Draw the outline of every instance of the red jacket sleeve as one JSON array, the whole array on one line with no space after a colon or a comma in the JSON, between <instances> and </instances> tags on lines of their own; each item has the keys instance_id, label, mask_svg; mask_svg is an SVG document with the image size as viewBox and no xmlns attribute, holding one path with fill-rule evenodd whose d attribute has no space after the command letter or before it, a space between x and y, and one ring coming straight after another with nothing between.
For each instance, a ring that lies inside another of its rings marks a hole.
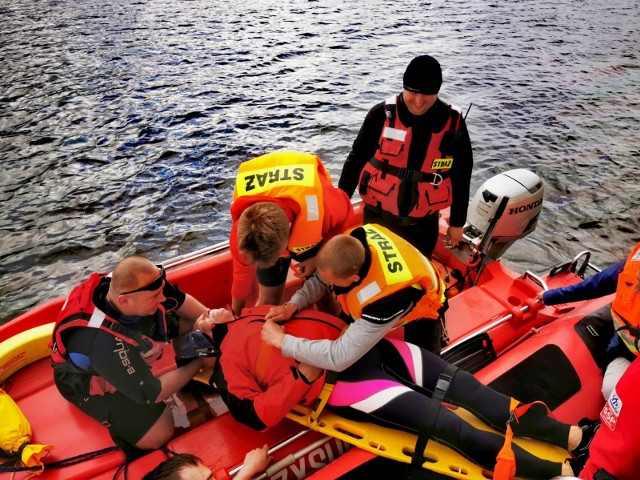
<instances>
[{"instance_id":1,"label":"red jacket sleeve","mask_svg":"<svg viewBox=\"0 0 640 480\"><path fill-rule=\"evenodd\" d=\"M323 222L323 242L338 234L342 233L349 227L355 225L355 214L350 199L344 191L332 185L327 178L321 176L320 179L323 186L324 217Z\"/></svg>"},{"instance_id":2,"label":"red jacket sleeve","mask_svg":"<svg viewBox=\"0 0 640 480\"><path fill-rule=\"evenodd\" d=\"M233 298L245 300L252 294L256 280L256 267L251 265L247 265L242 257L238 248L237 225L234 220L231 229L229 243L230 252L232 257L233 276L231 293Z\"/></svg>"}]
</instances>

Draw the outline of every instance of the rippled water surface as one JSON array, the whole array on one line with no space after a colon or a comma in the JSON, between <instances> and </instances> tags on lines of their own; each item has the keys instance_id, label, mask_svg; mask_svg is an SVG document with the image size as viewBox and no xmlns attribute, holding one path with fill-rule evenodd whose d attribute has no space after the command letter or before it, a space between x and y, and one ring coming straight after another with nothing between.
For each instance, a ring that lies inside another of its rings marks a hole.
<instances>
[{"instance_id":1,"label":"rippled water surface","mask_svg":"<svg viewBox=\"0 0 640 480\"><path fill-rule=\"evenodd\" d=\"M488 2L483 0L422 2L262 0L247 2L184 0L117 2L109 0L16 0L0 5L0 168L0 322L9 320L39 302L63 294L93 271L110 269L123 254L139 253L159 262L226 239L231 224L228 211L236 166L247 157L279 149L303 150L319 154L329 166L336 181L363 118L372 105L399 91L404 67L416 54L431 53L443 63L445 82L440 97L465 109L474 103L467 120L476 158L471 192L492 175L512 168L527 167L542 176L546 187L544 209L537 231L508 250L505 261L517 267L530 266L537 272L584 249L592 250L596 262L605 265L619 259L639 238L640 111L639 3L619 0Z\"/></svg>"}]
</instances>

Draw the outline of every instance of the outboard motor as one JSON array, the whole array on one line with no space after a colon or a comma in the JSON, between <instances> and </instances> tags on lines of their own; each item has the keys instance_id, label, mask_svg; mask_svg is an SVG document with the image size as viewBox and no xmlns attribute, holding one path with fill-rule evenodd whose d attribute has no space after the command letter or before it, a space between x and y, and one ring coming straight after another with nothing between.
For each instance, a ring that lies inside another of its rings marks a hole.
<instances>
[{"instance_id":1,"label":"outboard motor","mask_svg":"<svg viewBox=\"0 0 640 480\"><path fill-rule=\"evenodd\" d=\"M510 246L517 240L527 235L535 229L539 215L542 209L543 195L544 190L542 181L538 175L526 169L515 169L497 175L484 182L477 191L469 206L465 231L465 237L474 247L474 254L483 260L487 257L494 260L499 259Z\"/></svg>"}]
</instances>

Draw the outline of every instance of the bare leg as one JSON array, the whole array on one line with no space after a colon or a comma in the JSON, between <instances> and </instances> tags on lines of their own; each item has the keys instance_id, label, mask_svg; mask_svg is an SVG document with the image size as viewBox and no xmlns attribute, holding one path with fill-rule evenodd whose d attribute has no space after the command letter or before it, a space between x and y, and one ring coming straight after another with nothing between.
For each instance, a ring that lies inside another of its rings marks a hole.
<instances>
[{"instance_id":1,"label":"bare leg","mask_svg":"<svg viewBox=\"0 0 640 480\"><path fill-rule=\"evenodd\" d=\"M165 408L162 414L158 419L139 441L134 445L138 448L144 450L152 450L160 448L170 440L174 432L174 427L173 416L169 408Z\"/></svg>"},{"instance_id":2,"label":"bare leg","mask_svg":"<svg viewBox=\"0 0 640 480\"><path fill-rule=\"evenodd\" d=\"M573 476L576 474L568 463L564 463L562 464L562 468L561 475L564 476Z\"/></svg>"},{"instance_id":3,"label":"bare leg","mask_svg":"<svg viewBox=\"0 0 640 480\"><path fill-rule=\"evenodd\" d=\"M580 444L582 437L583 432L581 428L577 426L571 426L569 433L568 444L568 450L570 451L576 448Z\"/></svg>"}]
</instances>

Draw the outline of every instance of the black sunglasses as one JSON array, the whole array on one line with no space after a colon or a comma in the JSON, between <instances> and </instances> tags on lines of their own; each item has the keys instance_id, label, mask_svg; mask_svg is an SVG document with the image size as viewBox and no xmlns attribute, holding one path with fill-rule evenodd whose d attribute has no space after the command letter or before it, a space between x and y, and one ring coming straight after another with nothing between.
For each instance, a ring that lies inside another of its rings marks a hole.
<instances>
[{"instance_id":1,"label":"black sunglasses","mask_svg":"<svg viewBox=\"0 0 640 480\"><path fill-rule=\"evenodd\" d=\"M161 271L160 276L147 285L131 291L121 293L121 295L126 295L144 291L153 291L158 289L162 286L164 281L165 281L166 273L162 265L156 265Z\"/></svg>"}]
</instances>

